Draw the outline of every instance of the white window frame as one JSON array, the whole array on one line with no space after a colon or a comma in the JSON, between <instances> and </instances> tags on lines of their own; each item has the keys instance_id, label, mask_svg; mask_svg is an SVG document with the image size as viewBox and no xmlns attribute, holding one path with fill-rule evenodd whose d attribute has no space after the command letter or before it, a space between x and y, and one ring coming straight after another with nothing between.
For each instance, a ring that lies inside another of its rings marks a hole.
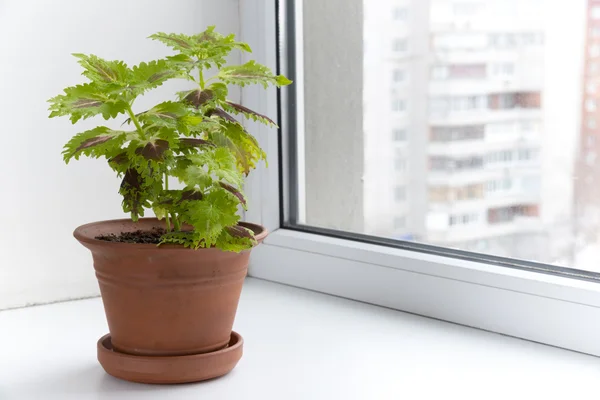
<instances>
[{"instance_id":1,"label":"white window frame","mask_svg":"<svg viewBox=\"0 0 600 400\"><path fill-rule=\"evenodd\" d=\"M565 269L562 275L547 274L551 267L529 262L524 270L521 263L510 259L492 262L484 255L471 254L469 259L449 257L444 248L428 247L427 252L410 250L411 244L394 247L283 228L280 222L280 190L287 188L280 186L278 162L278 135L274 129L249 122L248 127L266 151L270 168L260 167L247 179L246 188L250 208L244 219L264 224L271 233L252 254L249 275L260 278L478 328L590 354L600 356L600 286L588 273ZM276 17L274 1L254 0L240 0L241 39L250 43L254 51L251 55L245 55L243 61L254 58L276 69ZM272 116L277 115L277 92L273 89L266 91L253 87L244 87L242 91L242 104L259 112ZM295 58L297 73L294 84L298 93L298 103L302 104L301 90L303 83L301 74L302 58ZM281 91L282 111L287 101L285 88ZM296 1L296 18L301 18L300 1ZM303 147L297 146L298 160L302 159ZM281 21L282 40L286 32ZM285 12L285 5L282 1L279 10ZM287 60L281 59L283 71ZM501 266L502 262L515 268ZM284 131L281 140L287 140ZM301 35L300 25L296 35Z\"/></svg>"}]
</instances>

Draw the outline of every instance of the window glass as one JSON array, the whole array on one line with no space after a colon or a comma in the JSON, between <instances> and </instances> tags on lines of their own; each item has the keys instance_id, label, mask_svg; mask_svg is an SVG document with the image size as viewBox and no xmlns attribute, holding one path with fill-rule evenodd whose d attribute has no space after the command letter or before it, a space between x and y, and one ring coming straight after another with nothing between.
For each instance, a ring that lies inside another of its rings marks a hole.
<instances>
[{"instance_id":1,"label":"window glass","mask_svg":"<svg viewBox=\"0 0 600 400\"><path fill-rule=\"evenodd\" d=\"M337 7L323 7L324 2L303 0L302 11L303 36L301 65L297 66L302 94L301 128L292 139L301 142L298 169L298 201L291 201L290 223L392 239L402 239L447 248L482 251L487 256L500 256L591 270L600 272L600 264L588 254L600 253L600 161L596 139L600 114L597 85L600 80L600 32L598 3L583 1L577 6L568 1L518 0L398 0L388 1L346 0Z\"/></svg>"}]
</instances>

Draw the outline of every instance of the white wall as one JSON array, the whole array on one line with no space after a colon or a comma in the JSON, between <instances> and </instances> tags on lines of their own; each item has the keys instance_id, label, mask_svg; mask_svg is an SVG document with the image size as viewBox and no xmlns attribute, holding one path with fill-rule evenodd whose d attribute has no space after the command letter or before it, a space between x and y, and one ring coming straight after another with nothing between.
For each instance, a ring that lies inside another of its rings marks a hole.
<instances>
[{"instance_id":1,"label":"white wall","mask_svg":"<svg viewBox=\"0 0 600 400\"><path fill-rule=\"evenodd\" d=\"M122 59L131 64L164 56L170 52L162 44L148 40L147 36L157 31L195 33L214 23L220 33L239 33L238 0L179 0L175 1L143 0L104 0L100 3L77 0L0 0L0 281L0 309L94 295L98 293L90 254L72 238L72 230L80 224L97 220L123 217L118 190L119 183L103 160L84 160L64 166L61 155L61 147L73 134L106 122L100 118L89 120L74 126L66 119L47 119L47 99L60 93L63 88L81 82L80 67L70 54L74 52L92 53L108 59ZM160 93L168 96L174 86L159 89L134 106L137 113L159 99Z\"/></svg>"}]
</instances>

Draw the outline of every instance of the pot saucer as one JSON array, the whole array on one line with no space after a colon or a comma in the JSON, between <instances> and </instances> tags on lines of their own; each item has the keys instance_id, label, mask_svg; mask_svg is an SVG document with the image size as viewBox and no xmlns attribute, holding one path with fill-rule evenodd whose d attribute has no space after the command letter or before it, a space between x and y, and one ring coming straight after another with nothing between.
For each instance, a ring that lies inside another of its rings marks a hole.
<instances>
[{"instance_id":1,"label":"pot saucer","mask_svg":"<svg viewBox=\"0 0 600 400\"><path fill-rule=\"evenodd\" d=\"M98 360L106 372L114 377L133 382L159 384L166 384L196 382L218 377L226 374L234 368L242 356L243 350L243 338L237 332L232 332L228 347L213 352L181 356L137 356L119 352L113 349L109 333L98 340L97 347Z\"/></svg>"}]
</instances>

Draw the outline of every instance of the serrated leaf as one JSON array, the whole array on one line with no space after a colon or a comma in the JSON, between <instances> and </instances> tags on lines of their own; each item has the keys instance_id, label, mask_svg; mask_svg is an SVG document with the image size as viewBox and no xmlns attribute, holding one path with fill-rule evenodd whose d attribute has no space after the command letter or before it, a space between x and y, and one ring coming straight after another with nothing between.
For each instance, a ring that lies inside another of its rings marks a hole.
<instances>
[{"instance_id":1,"label":"serrated leaf","mask_svg":"<svg viewBox=\"0 0 600 400\"><path fill-rule=\"evenodd\" d=\"M101 114L105 119L114 118L118 115L127 111L128 104L122 100L108 97L96 83L86 83L88 84L78 85L64 89L64 95L59 95L49 100L50 105L49 110L51 111L50 118L61 116L69 115L72 123L76 123L80 119L86 119Z\"/></svg>"},{"instance_id":2,"label":"serrated leaf","mask_svg":"<svg viewBox=\"0 0 600 400\"><path fill-rule=\"evenodd\" d=\"M92 81L97 83L114 84L121 86L125 86L129 79L130 70L124 62L120 61L111 61L105 60L94 55L87 55L79 53L75 53L72 55L79 59L79 64L84 68L84 72L82 74Z\"/></svg>"},{"instance_id":3,"label":"serrated leaf","mask_svg":"<svg viewBox=\"0 0 600 400\"><path fill-rule=\"evenodd\" d=\"M202 200L204 196L203 196L202 192L198 191L191 189L193 190L186 190L182 191L181 196L181 201L195 201Z\"/></svg>"},{"instance_id":4,"label":"serrated leaf","mask_svg":"<svg viewBox=\"0 0 600 400\"><path fill-rule=\"evenodd\" d=\"M182 34L175 34L173 33L169 34L162 32L161 32L148 36L153 40L157 40L176 50L185 51L193 48L193 44L190 37L186 35Z\"/></svg>"},{"instance_id":5,"label":"serrated leaf","mask_svg":"<svg viewBox=\"0 0 600 400\"><path fill-rule=\"evenodd\" d=\"M212 90L208 89L205 90L198 89L191 91L185 96L183 100L198 109L203 105L209 101L213 99L214 95Z\"/></svg>"},{"instance_id":6,"label":"serrated leaf","mask_svg":"<svg viewBox=\"0 0 600 400\"><path fill-rule=\"evenodd\" d=\"M237 123L238 121L232 116L221 109L216 108L218 109L213 109L208 111L206 114L208 116L216 116L225 120L231 122Z\"/></svg>"},{"instance_id":7,"label":"serrated leaf","mask_svg":"<svg viewBox=\"0 0 600 400\"><path fill-rule=\"evenodd\" d=\"M242 105L228 101L225 101L222 105L227 111L232 112L236 114L240 113L249 118L255 120L253 121L258 121L268 125L277 126L277 125L273 120L268 117L264 115L254 111Z\"/></svg>"},{"instance_id":8,"label":"serrated leaf","mask_svg":"<svg viewBox=\"0 0 600 400\"><path fill-rule=\"evenodd\" d=\"M252 60L242 65L222 67L217 75L220 80L226 83L239 85L243 87L250 84L260 84L267 88L269 84L277 86L285 85L291 83L288 79L282 76L275 76L268 67L257 63L253 60Z\"/></svg>"},{"instance_id":9,"label":"serrated leaf","mask_svg":"<svg viewBox=\"0 0 600 400\"><path fill-rule=\"evenodd\" d=\"M120 147L125 141L127 133L123 131L116 131L106 127L102 126L75 135L64 147L63 152L64 159L67 164L73 158L78 159L82 154L96 158L102 156L106 156L111 159L116 151L120 151Z\"/></svg>"},{"instance_id":10,"label":"serrated leaf","mask_svg":"<svg viewBox=\"0 0 600 400\"><path fill-rule=\"evenodd\" d=\"M169 149L169 144L166 140L159 139L149 142L142 148L138 148L135 153L142 156L148 160L160 161L163 159L163 155L165 151Z\"/></svg>"},{"instance_id":11,"label":"serrated leaf","mask_svg":"<svg viewBox=\"0 0 600 400\"><path fill-rule=\"evenodd\" d=\"M196 138L181 138L179 141L181 145L195 147L206 146L215 147L217 146L213 143L207 140Z\"/></svg>"},{"instance_id":12,"label":"serrated leaf","mask_svg":"<svg viewBox=\"0 0 600 400\"><path fill-rule=\"evenodd\" d=\"M227 124L225 130L212 132L210 138L217 146L224 147L230 150L235 158L239 171L247 176L250 170L255 168L257 164L260 160L266 160L266 155L259 145L255 138L244 130L239 124Z\"/></svg>"},{"instance_id":13,"label":"serrated leaf","mask_svg":"<svg viewBox=\"0 0 600 400\"><path fill-rule=\"evenodd\" d=\"M224 189L229 192L238 199L241 204L245 207L247 204L244 194L239 190L233 186L228 184L224 182L219 182L219 185Z\"/></svg>"},{"instance_id":14,"label":"serrated leaf","mask_svg":"<svg viewBox=\"0 0 600 400\"><path fill-rule=\"evenodd\" d=\"M177 102L165 101L167 102L160 103L148 110L138 114L138 119L146 125L160 127L177 128L179 119L187 114L188 112L185 105Z\"/></svg>"},{"instance_id":15,"label":"serrated leaf","mask_svg":"<svg viewBox=\"0 0 600 400\"><path fill-rule=\"evenodd\" d=\"M133 67L132 72L132 78L127 89L133 91L135 96L143 93L146 91L160 86L165 82L170 79L176 78L181 76L180 71L173 69L169 63L165 60L155 60L147 63L143 62L138 65Z\"/></svg>"}]
</instances>

